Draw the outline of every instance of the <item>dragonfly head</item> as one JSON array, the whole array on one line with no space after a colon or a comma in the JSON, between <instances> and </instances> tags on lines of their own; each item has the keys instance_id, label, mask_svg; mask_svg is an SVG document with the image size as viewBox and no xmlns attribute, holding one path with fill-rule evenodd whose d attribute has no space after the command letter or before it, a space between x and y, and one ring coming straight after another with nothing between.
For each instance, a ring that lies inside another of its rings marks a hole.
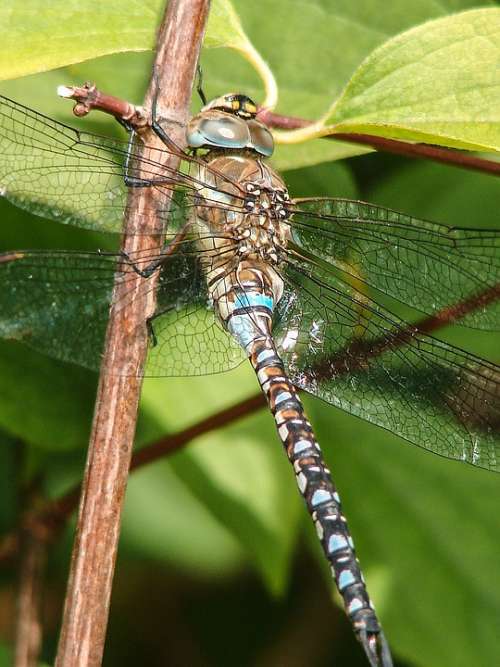
<instances>
[{"instance_id":1,"label":"dragonfly head","mask_svg":"<svg viewBox=\"0 0 500 667\"><path fill-rule=\"evenodd\" d=\"M257 106L248 96L237 93L230 93L217 98L205 105L199 114L192 118L187 127L187 144L193 148L217 148L226 150L240 151L244 149L253 151L266 157L272 154L274 147L272 135L268 128L262 123L256 119Z\"/></svg>"},{"instance_id":2,"label":"dragonfly head","mask_svg":"<svg viewBox=\"0 0 500 667\"><path fill-rule=\"evenodd\" d=\"M214 99L202 108L202 112L212 109L223 111L245 119L255 118L257 111L257 106L248 96L237 93L230 93Z\"/></svg>"}]
</instances>

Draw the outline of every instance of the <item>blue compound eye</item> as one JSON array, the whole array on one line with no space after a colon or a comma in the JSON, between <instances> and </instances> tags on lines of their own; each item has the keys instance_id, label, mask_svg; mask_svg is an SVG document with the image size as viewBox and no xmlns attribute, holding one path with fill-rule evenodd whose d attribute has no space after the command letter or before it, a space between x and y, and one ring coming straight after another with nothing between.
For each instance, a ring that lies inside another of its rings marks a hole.
<instances>
[{"instance_id":1,"label":"blue compound eye","mask_svg":"<svg viewBox=\"0 0 500 667\"><path fill-rule=\"evenodd\" d=\"M192 147L212 146L224 148L245 148L249 142L249 132L246 123L239 118L224 112L219 112L212 111L209 117L198 116L194 118L188 126L187 136L188 144Z\"/></svg>"},{"instance_id":2,"label":"blue compound eye","mask_svg":"<svg viewBox=\"0 0 500 667\"><path fill-rule=\"evenodd\" d=\"M274 152L274 142L272 134L266 126L255 120L247 120L247 126L250 133L252 147L259 153L267 157L269 157Z\"/></svg>"}]
</instances>

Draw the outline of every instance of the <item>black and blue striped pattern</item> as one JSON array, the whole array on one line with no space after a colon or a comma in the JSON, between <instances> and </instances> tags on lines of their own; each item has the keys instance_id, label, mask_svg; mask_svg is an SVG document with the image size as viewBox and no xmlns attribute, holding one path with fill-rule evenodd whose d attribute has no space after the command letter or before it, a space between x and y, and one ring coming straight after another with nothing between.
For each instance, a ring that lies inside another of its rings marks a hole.
<instances>
[{"instance_id":1,"label":"black and blue striped pattern","mask_svg":"<svg viewBox=\"0 0 500 667\"><path fill-rule=\"evenodd\" d=\"M268 295L273 291L265 272L253 269L254 280L247 283L248 290L235 289L232 300L234 308L224 324L246 349L262 390L275 419L279 435L295 474L298 487L305 501L346 608L347 613L373 667L380 665L390 667L392 663L389 649L366 588L347 523L342 511L339 495L332 480L330 472L323 460L322 454L295 387L288 378L282 361L279 356L271 334L271 326L274 300Z\"/></svg>"}]
</instances>

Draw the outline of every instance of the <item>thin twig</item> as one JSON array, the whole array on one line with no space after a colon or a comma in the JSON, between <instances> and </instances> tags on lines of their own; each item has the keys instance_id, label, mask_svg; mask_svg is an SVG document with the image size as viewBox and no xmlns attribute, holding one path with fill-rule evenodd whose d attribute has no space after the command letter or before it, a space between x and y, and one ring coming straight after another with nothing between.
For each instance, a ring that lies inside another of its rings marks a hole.
<instances>
[{"instance_id":1,"label":"thin twig","mask_svg":"<svg viewBox=\"0 0 500 667\"><path fill-rule=\"evenodd\" d=\"M59 667L96 667L101 664L106 631L110 597L122 509L135 430L143 367L145 362L147 343L146 319L154 310L154 290L144 288L144 279L137 275L115 284L112 303L121 303L125 290L134 296L125 307L111 308L86 469L84 478L61 633L55 665ZM153 75L144 104L149 109L155 99L160 117L165 118L164 129L178 145L183 145L191 90L210 0L170 0L160 31ZM132 188L129 193L125 222L122 249L130 255L140 251L158 252L161 227L157 213L157 192L152 188ZM176 169L179 158L164 151L162 155L169 170ZM138 154L147 158L150 149L137 145ZM148 135L148 144L153 147L160 143Z\"/></svg>"},{"instance_id":2,"label":"thin twig","mask_svg":"<svg viewBox=\"0 0 500 667\"><path fill-rule=\"evenodd\" d=\"M17 612L14 667L34 667L38 666L39 654L42 640L41 605L42 582L44 577L47 544L42 533L46 533L46 527L42 525L40 530L25 529L20 540L21 546L21 553L17 602Z\"/></svg>"},{"instance_id":3,"label":"thin twig","mask_svg":"<svg viewBox=\"0 0 500 667\"><path fill-rule=\"evenodd\" d=\"M441 309L433 314L425 317L412 324L396 329L388 336L383 335L371 341L355 340L332 357L323 358L315 363L312 370L316 379L336 377L365 367L367 360L381 356L384 352L398 348L409 343L419 334L429 334L445 326L455 323L474 311L492 304L500 299L500 282L479 293L454 304Z\"/></svg>"},{"instance_id":4,"label":"thin twig","mask_svg":"<svg viewBox=\"0 0 500 667\"><path fill-rule=\"evenodd\" d=\"M222 427L249 415L266 406L263 396L259 393L208 417L176 434L165 437L135 453L131 465L132 470L157 460L162 457L173 453L195 438Z\"/></svg>"},{"instance_id":5,"label":"thin twig","mask_svg":"<svg viewBox=\"0 0 500 667\"><path fill-rule=\"evenodd\" d=\"M59 86L57 92L62 98L74 99L76 103L73 109L74 116L82 117L94 110L100 110L115 117L121 123L138 132L144 131L150 124L150 117L143 108L111 95L104 93L96 87L94 83L87 82L82 86Z\"/></svg>"},{"instance_id":6,"label":"thin twig","mask_svg":"<svg viewBox=\"0 0 500 667\"><path fill-rule=\"evenodd\" d=\"M441 163L448 164L493 175L500 176L500 162L480 158L454 149L450 149L422 143L411 143L367 134L349 133L333 133L322 137L328 139L337 140L369 146L377 150L414 158L427 159ZM260 109L258 118L272 128L290 130L299 129L309 126L312 122L301 118L276 114L266 109Z\"/></svg>"}]
</instances>

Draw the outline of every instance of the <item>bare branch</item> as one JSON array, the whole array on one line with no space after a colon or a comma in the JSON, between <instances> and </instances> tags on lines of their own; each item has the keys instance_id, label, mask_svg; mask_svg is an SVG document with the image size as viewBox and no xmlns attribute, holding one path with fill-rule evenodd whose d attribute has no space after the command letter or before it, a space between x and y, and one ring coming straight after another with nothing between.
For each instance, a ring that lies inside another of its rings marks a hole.
<instances>
[{"instance_id":1,"label":"bare branch","mask_svg":"<svg viewBox=\"0 0 500 667\"><path fill-rule=\"evenodd\" d=\"M17 611L14 666L19 667L36 667L39 663L39 655L42 639L42 625L40 616L41 608L41 597L45 566L47 543L40 535L40 531L24 530L21 540L21 553L17 602Z\"/></svg>"},{"instance_id":2,"label":"bare branch","mask_svg":"<svg viewBox=\"0 0 500 667\"><path fill-rule=\"evenodd\" d=\"M76 101L73 111L74 115L81 117L87 115L93 110L100 110L115 117L118 121L139 132L143 131L150 123L150 117L142 108L114 96L104 93L97 88L95 84L87 82L82 87L72 86L58 86L58 95L64 98L72 99Z\"/></svg>"},{"instance_id":3,"label":"bare branch","mask_svg":"<svg viewBox=\"0 0 500 667\"><path fill-rule=\"evenodd\" d=\"M388 350L393 350L409 343L419 333L429 334L443 327L456 322L477 309L484 308L500 299L500 284L496 284L479 293L438 311L413 323L394 331L391 335L381 337L372 341L356 340L338 352L334 358L327 358L321 359L315 364L313 369L316 377L325 378L352 372L357 368L362 368L368 359L378 357Z\"/></svg>"},{"instance_id":4,"label":"bare branch","mask_svg":"<svg viewBox=\"0 0 500 667\"><path fill-rule=\"evenodd\" d=\"M154 309L154 290L143 288L143 278L138 275L115 284L112 303L120 303L125 290L134 296L125 308L111 308L86 469L84 478L61 633L55 665L59 667L92 667L101 665L122 509L135 430L142 374L147 348L147 332L144 324ZM183 145L191 90L210 0L170 0L159 34L154 70L144 106L150 109L154 100L160 117L167 116L164 129L178 145ZM129 255L140 251L158 253L161 228L157 213L157 192L152 188L135 188L130 190L126 213L122 249ZM158 142L152 135L147 137L148 147L137 144L137 151L145 158ZM165 166L171 170L177 167L179 157L164 151Z\"/></svg>"}]
</instances>

